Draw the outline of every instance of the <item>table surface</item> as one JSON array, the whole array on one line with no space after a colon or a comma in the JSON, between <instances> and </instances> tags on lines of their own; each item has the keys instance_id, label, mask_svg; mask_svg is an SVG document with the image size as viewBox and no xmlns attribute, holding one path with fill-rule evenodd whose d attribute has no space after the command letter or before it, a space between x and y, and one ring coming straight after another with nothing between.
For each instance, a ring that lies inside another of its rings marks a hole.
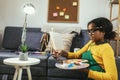
<instances>
[{"instance_id":1,"label":"table surface","mask_svg":"<svg viewBox=\"0 0 120 80\"><path fill-rule=\"evenodd\" d=\"M4 64L16 66L28 66L38 64L40 63L40 59L34 58L28 58L28 60L26 61L22 61L18 59L20 58L6 58L8 59L4 59L3 62Z\"/></svg>"}]
</instances>

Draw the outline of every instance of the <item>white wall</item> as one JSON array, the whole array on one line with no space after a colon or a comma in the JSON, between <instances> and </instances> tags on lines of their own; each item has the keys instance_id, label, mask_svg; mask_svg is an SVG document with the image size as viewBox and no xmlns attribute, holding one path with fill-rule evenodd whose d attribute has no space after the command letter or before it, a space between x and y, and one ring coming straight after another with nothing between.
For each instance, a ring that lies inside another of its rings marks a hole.
<instances>
[{"instance_id":1,"label":"white wall","mask_svg":"<svg viewBox=\"0 0 120 80\"><path fill-rule=\"evenodd\" d=\"M102 16L104 17L108 17L109 19L109 0L79 0L79 23L48 23L47 20L48 5L48 1L50 0L0 0L0 28L3 29L4 29L5 26L23 26L24 20L24 12L23 14L22 8L25 3L30 2L34 4L36 8L36 13L32 15L31 14L28 18L28 26L33 27L44 27L45 25L54 26L52 25L66 26L64 27L69 26L79 26L83 29L86 29L86 26L89 21L94 18Z\"/></svg>"}]
</instances>

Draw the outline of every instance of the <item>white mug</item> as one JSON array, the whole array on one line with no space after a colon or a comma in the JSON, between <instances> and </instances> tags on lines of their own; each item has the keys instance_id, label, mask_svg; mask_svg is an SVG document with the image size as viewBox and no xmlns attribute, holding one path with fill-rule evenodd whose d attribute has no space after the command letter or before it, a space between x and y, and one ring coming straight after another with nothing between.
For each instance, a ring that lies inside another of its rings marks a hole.
<instances>
[{"instance_id":1,"label":"white mug","mask_svg":"<svg viewBox=\"0 0 120 80\"><path fill-rule=\"evenodd\" d=\"M74 52L76 52L81 48L74 48Z\"/></svg>"}]
</instances>

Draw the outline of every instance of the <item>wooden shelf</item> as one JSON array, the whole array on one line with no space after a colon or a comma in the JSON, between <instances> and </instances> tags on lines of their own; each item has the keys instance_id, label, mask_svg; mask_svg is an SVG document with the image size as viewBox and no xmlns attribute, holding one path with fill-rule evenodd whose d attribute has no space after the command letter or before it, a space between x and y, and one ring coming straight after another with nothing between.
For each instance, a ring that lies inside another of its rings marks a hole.
<instances>
[{"instance_id":1,"label":"wooden shelf","mask_svg":"<svg viewBox=\"0 0 120 80\"><path fill-rule=\"evenodd\" d=\"M118 57L119 53L119 49L120 45L119 47L120 36L118 36L115 38L116 42L116 55L114 56Z\"/></svg>"},{"instance_id":2,"label":"wooden shelf","mask_svg":"<svg viewBox=\"0 0 120 80\"><path fill-rule=\"evenodd\" d=\"M112 0L111 4L110 5L110 21L118 20L118 25L117 34L118 34L120 34L119 27L120 29L120 0ZM118 5L118 16L116 18L112 18L112 14L113 12L112 11L113 5ZM116 55L114 56L118 57L119 51L119 49L120 45L119 47L120 36L118 35L117 36L115 39L116 41Z\"/></svg>"},{"instance_id":3,"label":"wooden shelf","mask_svg":"<svg viewBox=\"0 0 120 80\"><path fill-rule=\"evenodd\" d=\"M112 11L113 5L119 5L119 1L117 0L113 0L110 4L110 20L113 21L118 19L118 17L112 18L112 17L113 9Z\"/></svg>"}]
</instances>

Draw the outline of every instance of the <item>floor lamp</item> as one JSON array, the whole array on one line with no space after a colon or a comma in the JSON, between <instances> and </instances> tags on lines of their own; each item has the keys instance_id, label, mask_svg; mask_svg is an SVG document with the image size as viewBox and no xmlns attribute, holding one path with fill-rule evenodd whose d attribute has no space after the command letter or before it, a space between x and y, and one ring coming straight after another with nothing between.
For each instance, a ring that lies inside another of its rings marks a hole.
<instances>
[{"instance_id":1,"label":"floor lamp","mask_svg":"<svg viewBox=\"0 0 120 80\"><path fill-rule=\"evenodd\" d=\"M35 12L35 8L33 4L29 3L27 5L26 3L23 7L24 13L25 13L25 17L23 26L22 35L21 42L23 46L25 44L26 36L26 31L27 23L27 19L28 15L33 14Z\"/></svg>"}]
</instances>

